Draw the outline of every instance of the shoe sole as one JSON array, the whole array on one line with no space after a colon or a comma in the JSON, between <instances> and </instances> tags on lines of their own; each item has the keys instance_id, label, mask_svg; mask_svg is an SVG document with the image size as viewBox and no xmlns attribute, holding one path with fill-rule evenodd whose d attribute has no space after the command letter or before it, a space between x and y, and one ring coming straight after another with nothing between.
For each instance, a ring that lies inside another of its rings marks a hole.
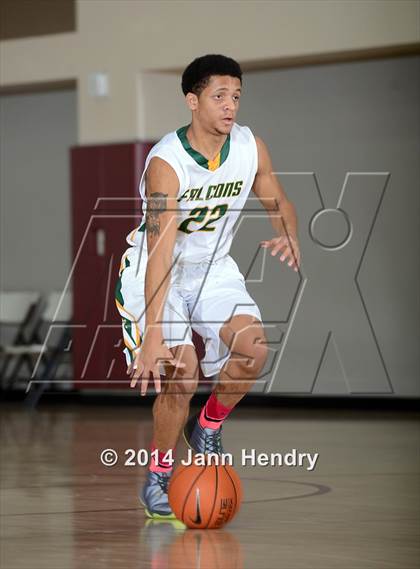
<instances>
[{"instance_id":1,"label":"shoe sole","mask_svg":"<svg viewBox=\"0 0 420 569\"><path fill-rule=\"evenodd\" d=\"M180 531L181 530L183 531L188 528L185 524L177 519L172 520L168 519L160 520L151 519L147 519L145 523L144 527L155 527L161 524L170 524L176 531Z\"/></svg>"},{"instance_id":2,"label":"shoe sole","mask_svg":"<svg viewBox=\"0 0 420 569\"><path fill-rule=\"evenodd\" d=\"M140 496L140 501L144 509L146 516L151 519L158 520L177 520L177 519L174 513L168 514L162 514L150 512L149 510L143 501L141 497Z\"/></svg>"}]
</instances>

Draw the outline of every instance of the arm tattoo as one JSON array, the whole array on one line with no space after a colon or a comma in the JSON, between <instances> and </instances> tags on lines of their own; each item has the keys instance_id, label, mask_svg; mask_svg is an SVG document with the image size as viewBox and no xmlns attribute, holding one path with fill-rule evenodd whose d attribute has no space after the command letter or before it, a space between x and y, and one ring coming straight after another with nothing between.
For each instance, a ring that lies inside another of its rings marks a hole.
<instances>
[{"instance_id":1,"label":"arm tattoo","mask_svg":"<svg viewBox=\"0 0 420 569\"><path fill-rule=\"evenodd\" d=\"M156 236L160 234L160 220L159 215L167 210L167 194L159 192L153 192L150 197L147 204L146 215L146 228L150 235Z\"/></svg>"}]
</instances>

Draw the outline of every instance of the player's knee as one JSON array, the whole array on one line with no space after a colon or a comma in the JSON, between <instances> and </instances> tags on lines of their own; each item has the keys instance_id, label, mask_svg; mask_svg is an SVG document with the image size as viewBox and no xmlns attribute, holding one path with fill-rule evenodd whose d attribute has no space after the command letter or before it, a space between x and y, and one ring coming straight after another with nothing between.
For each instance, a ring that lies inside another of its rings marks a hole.
<instances>
[{"instance_id":1,"label":"player's knee","mask_svg":"<svg viewBox=\"0 0 420 569\"><path fill-rule=\"evenodd\" d=\"M267 346L265 336L262 342L260 338L255 345L256 347L256 358L258 363L259 369L260 371L263 368L267 360L268 354L268 348Z\"/></svg>"},{"instance_id":2,"label":"player's knee","mask_svg":"<svg viewBox=\"0 0 420 569\"><path fill-rule=\"evenodd\" d=\"M236 361L238 366L245 375L250 375L257 376L263 368L266 362L268 354L268 350L265 337L263 333L251 333L244 337L238 351L240 355L238 355Z\"/></svg>"}]
</instances>

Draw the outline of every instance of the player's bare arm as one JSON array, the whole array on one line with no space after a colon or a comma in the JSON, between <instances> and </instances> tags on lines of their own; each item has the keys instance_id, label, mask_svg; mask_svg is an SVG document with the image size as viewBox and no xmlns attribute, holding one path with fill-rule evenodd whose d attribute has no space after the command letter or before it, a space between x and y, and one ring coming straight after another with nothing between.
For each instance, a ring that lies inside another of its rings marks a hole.
<instances>
[{"instance_id":1,"label":"player's bare arm","mask_svg":"<svg viewBox=\"0 0 420 569\"><path fill-rule=\"evenodd\" d=\"M141 394L145 395L150 376L152 373L157 393L161 391L160 378L160 362L167 362L176 367L185 366L176 360L169 349L164 343L161 322L170 279L173 260L173 252L177 228L177 197L179 186L178 179L172 167L163 160L156 157L151 160L146 173L146 194L147 200L146 221L148 256L145 278L146 320L145 329L141 348L137 353L130 373L134 370L130 387L135 387L139 378L141 378Z\"/></svg>"},{"instance_id":2,"label":"player's bare arm","mask_svg":"<svg viewBox=\"0 0 420 569\"><path fill-rule=\"evenodd\" d=\"M255 136L256 140L258 153L258 168L253 187L253 191L267 211L273 228L277 237L260 242L262 247L271 249L271 255L275 256L280 252L280 261L286 261L290 267L297 271L300 265L300 253L297 235L297 219L294 206L289 200L277 177L273 172L272 162L266 144L259 138Z\"/></svg>"}]
</instances>

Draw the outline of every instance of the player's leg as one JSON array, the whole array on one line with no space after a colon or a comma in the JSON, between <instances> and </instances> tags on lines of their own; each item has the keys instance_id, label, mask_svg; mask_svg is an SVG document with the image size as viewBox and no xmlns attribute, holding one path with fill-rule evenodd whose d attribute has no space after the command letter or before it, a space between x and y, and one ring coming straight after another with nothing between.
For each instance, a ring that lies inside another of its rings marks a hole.
<instances>
[{"instance_id":1,"label":"player's leg","mask_svg":"<svg viewBox=\"0 0 420 569\"><path fill-rule=\"evenodd\" d=\"M197 388L198 380L198 359L194 345L184 344L169 349L178 360L185 364L185 368L175 368L169 365L165 367L166 375L162 387L162 391L156 398L153 407L153 417L154 421L153 440L155 447L162 451L174 449L189 411L190 401Z\"/></svg>"},{"instance_id":2,"label":"player's leg","mask_svg":"<svg viewBox=\"0 0 420 569\"><path fill-rule=\"evenodd\" d=\"M227 409L232 409L244 396L251 388L260 374L265 364L267 357L267 344L262 322L250 315L243 314L235 316L224 324L220 330L219 335L230 351L230 357L219 372L219 380L214 391L215 398Z\"/></svg>"},{"instance_id":3,"label":"player's leg","mask_svg":"<svg viewBox=\"0 0 420 569\"><path fill-rule=\"evenodd\" d=\"M184 436L187 443L195 452L223 452L221 441L221 430L223 422L234 407L250 389L259 375L265 363L268 351L259 309L246 289L245 280L234 260L230 256L211 267L192 312L192 326L206 341L206 355L201 364L204 375L209 376L219 374L219 381L202 410L188 421L184 429Z\"/></svg>"},{"instance_id":4,"label":"player's leg","mask_svg":"<svg viewBox=\"0 0 420 569\"><path fill-rule=\"evenodd\" d=\"M264 331L261 322L251 315L244 314L235 316L222 326L219 333L222 340L230 350L230 356L223 366L219 373L219 379L214 389L206 403L197 416L191 418L186 424L184 433L187 444L197 452L223 454L221 435L223 423L235 406L251 388L263 368L267 358L267 347Z\"/></svg>"},{"instance_id":5,"label":"player's leg","mask_svg":"<svg viewBox=\"0 0 420 569\"><path fill-rule=\"evenodd\" d=\"M181 296L173 288L170 288L165 306L163 330L164 340L172 352L180 356L181 361L186 364L185 368L165 369L167 376L162 392L156 399L153 409L154 430L151 450L156 450L149 464L146 482L141 493L141 500L145 506L147 515L156 518L174 517L168 504L167 487L171 472L171 465L164 460L167 451L174 448L188 411L189 402L198 380L198 363L193 344L188 318L188 313ZM116 291L116 304L122 318L122 327L127 365L133 362L136 351L141 348L142 335L145 325L145 296L138 293L145 284L137 271L138 261L138 251L130 251L123 256ZM183 345L173 346L179 338L183 339Z\"/></svg>"},{"instance_id":6,"label":"player's leg","mask_svg":"<svg viewBox=\"0 0 420 569\"><path fill-rule=\"evenodd\" d=\"M144 504L146 513L149 517L157 519L165 519L174 517L168 502L167 489L173 467L172 459L179 436L188 416L190 401L196 390L198 379L198 361L194 346L188 344L184 344L169 349L178 359L185 364L185 368L175 368L171 366L165 366L166 374L161 393L156 397L153 407L153 437L151 447L152 454L146 479L141 495L141 500Z\"/></svg>"}]
</instances>

